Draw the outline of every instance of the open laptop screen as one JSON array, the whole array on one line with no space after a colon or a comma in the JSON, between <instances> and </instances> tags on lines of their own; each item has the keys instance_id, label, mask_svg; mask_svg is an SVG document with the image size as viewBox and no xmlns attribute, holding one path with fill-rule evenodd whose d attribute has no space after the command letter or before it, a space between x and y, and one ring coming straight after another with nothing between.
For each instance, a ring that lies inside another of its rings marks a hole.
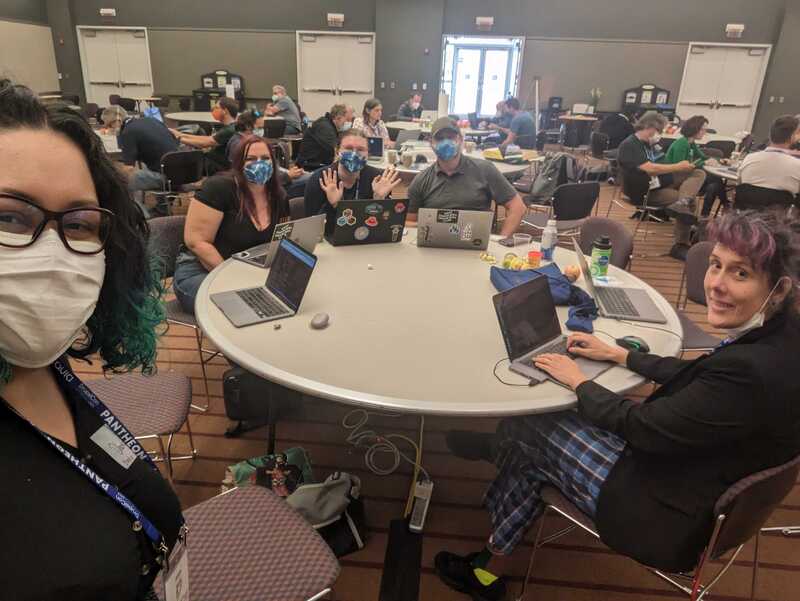
<instances>
[{"instance_id":1,"label":"open laptop screen","mask_svg":"<svg viewBox=\"0 0 800 601\"><path fill-rule=\"evenodd\" d=\"M285 238L280 242L267 279L266 285L267 289L278 297L291 309L296 312L298 310L309 281L317 260L315 256L307 252L298 245Z\"/></svg>"},{"instance_id":2,"label":"open laptop screen","mask_svg":"<svg viewBox=\"0 0 800 601\"><path fill-rule=\"evenodd\" d=\"M368 157L382 157L384 150L384 142L383 138L377 137L367 137L368 147Z\"/></svg>"},{"instance_id":3,"label":"open laptop screen","mask_svg":"<svg viewBox=\"0 0 800 601\"><path fill-rule=\"evenodd\" d=\"M514 287L493 297L495 307L509 357L512 361L555 339L562 334L546 275L542 275L530 281Z\"/></svg>"}]
</instances>

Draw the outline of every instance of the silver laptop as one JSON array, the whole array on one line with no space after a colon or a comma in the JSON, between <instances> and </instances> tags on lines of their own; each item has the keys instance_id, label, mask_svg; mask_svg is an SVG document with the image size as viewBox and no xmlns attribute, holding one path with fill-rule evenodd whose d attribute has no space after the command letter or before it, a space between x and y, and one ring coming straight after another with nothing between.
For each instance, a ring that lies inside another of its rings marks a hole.
<instances>
[{"instance_id":1,"label":"silver laptop","mask_svg":"<svg viewBox=\"0 0 800 601\"><path fill-rule=\"evenodd\" d=\"M612 367L611 363L591 360L579 357L573 357L567 353L567 337L562 333L549 285L547 276L543 275L493 296L494 305L510 361L510 370L538 382L555 379L533 366L533 358L542 354L551 353L568 355L576 361L585 375L591 380Z\"/></svg>"},{"instance_id":2,"label":"silver laptop","mask_svg":"<svg viewBox=\"0 0 800 601\"><path fill-rule=\"evenodd\" d=\"M420 140L421 133L420 130L400 130L395 141L395 147L400 148L403 143L410 141L416 141Z\"/></svg>"},{"instance_id":3,"label":"silver laptop","mask_svg":"<svg viewBox=\"0 0 800 601\"><path fill-rule=\"evenodd\" d=\"M278 249L278 243L281 239L288 238L310 253L314 252L317 244L322 238L324 231L325 215L321 214L306 218L282 223L275 226L271 242L258 245L246 250L232 255L236 259L256 266L265 268L270 267Z\"/></svg>"},{"instance_id":4,"label":"silver laptop","mask_svg":"<svg viewBox=\"0 0 800 601\"><path fill-rule=\"evenodd\" d=\"M277 243L277 251L268 275L265 286L222 292L211 295L211 300L236 327L240 327L274 320L295 315L298 311L317 260L316 256L308 252L290 240L285 238Z\"/></svg>"},{"instance_id":5,"label":"silver laptop","mask_svg":"<svg viewBox=\"0 0 800 601\"><path fill-rule=\"evenodd\" d=\"M490 237L494 213L489 211L421 208L418 212L418 226L417 246L422 247L429 247L482 250L487 248Z\"/></svg>"},{"instance_id":6,"label":"silver laptop","mask_svg":"<svg viewBox=\"0 0 800 601\"><path fill-rule=\"evenodd\" d=\"M573 245L586 283L587 291L597 304L600 315L608 318L657 323L666 323L667 319L651 298L646 290L633 288L626 288L610 286L594 286L589 266L576 238L573 237Z\"/></svg>"}]
</instances>

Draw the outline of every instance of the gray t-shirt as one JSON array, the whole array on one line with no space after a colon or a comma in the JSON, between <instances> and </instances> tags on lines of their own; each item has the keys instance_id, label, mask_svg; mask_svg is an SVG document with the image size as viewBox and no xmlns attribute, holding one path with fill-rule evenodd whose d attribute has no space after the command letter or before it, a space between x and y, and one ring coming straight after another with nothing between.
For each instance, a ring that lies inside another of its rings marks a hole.
<instances>
[{"instance_id":1,"label":"gray t-shirt","mask_svg":"<svg viewBox=\"0 0 800 601\"><path fill-rule=\"evenodd\" d=\"M274 115L282 118L286 121L287 133L297 133L301 131L301 120L299 111L296 105L291 98L285 96L278 99L273 105L280 110Z\"/></svg>"},{"instance_id":2,"label":"gray t-shirt","mask_svg":"<svg viewBox=\"0 0 800 601\"><path fill-rule=\"evenodd\" d=\"M517 191L489 160L476 159L462 155L458 169L450 177L439 168L438 161L415 177L408 190L409 210L415 212L420 208L457 209L466 210L490 210L492 199L499 204L505 204L517 195Z\"/></svg>"},{"instance_id":3,"label":"gray t-shirt","mask_svg":"<svg viewBox=\"0 0 800 601\"><path fill-rule=\"evenodd\" d=\"M533 144L535 140L536 129L534 120L530 113L525 111L521 111L512 118L509 128L516 136L518 145L533 148Z\"/></svg>"}]
</instances>

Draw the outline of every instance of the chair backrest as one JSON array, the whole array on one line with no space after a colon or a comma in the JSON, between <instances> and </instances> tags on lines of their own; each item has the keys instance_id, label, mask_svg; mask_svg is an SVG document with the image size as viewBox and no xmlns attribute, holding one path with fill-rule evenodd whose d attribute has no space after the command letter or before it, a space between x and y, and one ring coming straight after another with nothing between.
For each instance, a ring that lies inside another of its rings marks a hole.
<instances>
[{"instance_id":1,"label":"chair backrest","mask_svg":"<svg viewBox=\"0 0 800 601\"><path fill-rule=\"evenodd\" d=\"M717 558L729 550L744 543L759 531L775 509L793 488L800 472L800 455L790 462L750 475L735 483L719 497L715 506L715 516L725 515L725 519L721 527L715 544L709 556Z\"/></svg>"},{"instance_id":2,"label":"chair backrest","mask_svg":"<svg viewBox=\"0 0 800 601\"><path fill-rule=\"evenodd\" d=\"M307 217L305 207L304 197L295 197L288 200L290 219L293 221Z\"/></svg>"},{"instance_id":3,"label":"chair backrest","mask_svg":"<svg viewBox=\"0 0 800 601\"><path fill-rule=\"evenodd\" d=\"M595 158L604 159L604 152L608 149L609 143L609 137L606 133L595 131L591 133L590 143L592 156Z\"/></svg>"},{"instance_id":4,"label":"chair backrest","mask_svg":"<svg viewBox=\"0 0 800 601\"><path fill-rule=\"evenodd\" d=\"M203 178L204 153L199 150L181 150L170 152L163 155L161 161L161 170L166 180L169 190L173 190L178 186L193 183L198 181Z\"/></svg>"},{"instance_id":5,"label":"chair backrest","mask_svg":"<svg viewBox=\"0 0 800 601\"><path fill-rule=\"evenodd\" d=\"M112 105L119 105L120 97L120 95L116 94L113 94L109 95L109 104Z\"/></svg>"},{"instance_id":6,"label":"chair backrest","mask_svg":"<svg viewBox=\"0 0 800 601\"><path fill-rule=\"evenodd\" d=\"M160 94L155 94L155 98L156 97L160 99L154 102L155 106L162 108L169 108L171 101L170 95Z\"/></svg>"},{"instance_id":7,"label":"chair backrest","mask_svg":"<svg viewBox=\"0 0 800 601\"><path fill-rule=\"evenodd\" d=\"M581 226L579 234L579 246L585 255L590 255L594 241L603 236L608 236L612 245L610 264L625 270L628 266L634 249L634 241L633 234L621 223L611 219L600 217L589 217Z\"/></svg>"},{"instance_id":8,"label":"chair backrest","mask_svg":"<svg viewBox=\"0 0 800 601\"><path fill-rule=\"evenodd\" d=\"M99 110L99 106L95 103L88 103L82 107L81 113L87 121L92 118L97 118L97 114Z\"/></svg>"},{"instance_id":9,"label":"chair backrest","mask_svg":"<svg viewBox=\"0 0 800 601\"><path fill-rule=\"evenodd\" d=\"M388 134L391 141L396 141L399 134L401 130L399 128L391 127L387 127Z\"/></svg>"},{"instance_id":10,"label":"chair backrest","mask_svg":"<svg viewBox=\"0 0 800 601\"><path fill-rule=\"evenodd\" d=\"M122 108L129 112L136 111L137 107L137 103L135 99L130 98L120 97L118 103Z\"/></svg>"},{"instance_id":11,"label":"chair backrest","mask_svg":"<svg viewBox=\"0 0 800 601\"><path fill-rule=\"evenodd\" d=\"M702 150L704 154L710 158L718 159L722 159L726 158L724 153L721 149L713 147L705 146Z\"/></svg>"},{"instance_id":12,"label":"chair backrest","mask_svg":"<svg viewBox=\"0 0 800 601\"><path fill-rule=\"evenodd\" d=\"M581 183L562 184L556 189L553 198L553 208L555 219L563 221L582 219L588 217L599 197L600 187L598 182L585 182Z\"/></svg>"},{"instance_id":13,"label":"chair backrest","mask_svg":"<svg viewBox=\"0 0 800 601\"><path fill-rule=\"evenodd\" d=\"M162 261L162 278L172 277L174 273L176 260L184 238L183 234L186 217L182 215L174 215L176 216L157 217L149 220L150 236L148 246L149 251L152 256L157 257Z\"/></svg>"},{"instance_id":14,"label":"chair backrest","mask_svg":"<svg viewBox=\"0 0 800 601\"><path fill-rule=\"evenodd\" d=\"M184 111L189 111L191 107L191 100L193 99L186 97L182 98L180 98L178 102L180 110L186 112Z\"/></svg>"},{"instance_id":15,"label":"chair backrest","mask_svg":"<svg viewBox=\"0 0 800 601\"><path fill-rule=\"evenodd\" d=\"M746 184L739 184L735 189L735 198L734 205L736 209L764 209L771 206L780 205L784 206L788 208L795 201L795 197L790 192Z\"/></svg>"},{"instance_id":16,"label":"chair backrest","mask_svg":"<svg viewBox=\"0 0 800 601\"><path fill-rule=\"evenodd\" d=\"M694 244L687 253L684 270L685 270L685 281L687 298L692 301L706 306L706 300L704 286L704 280L706 272L708 268L709 258L715 244L710 241L704 241Z\"/></svg>"},{"instance_id":17,"label":"chair backrest","mask_svg":"<svg viewBox=\"0 0 800 601\"><path fill-rule=\"evenodd\" d=\"M62 95L62 99L70 104L75 105L79 105L80 103L80 96L78 95L74 95L64 94L66 95Z\"/></svg>"},{"instance_id":18,"label":"chair backrest","mask_svg":"<svg viewBox=\"0 0 800 601\"><path fill-rule=\"evenodd\" d=\"M717 149L723 153L723 158L730 158L731 154L736 150L736 144L734 141L720 140L715 140L709 142L702 147L704 152L708 149Z\"/></svg>"},{"instance_id":19,"label":"chair backrest","mask_svg":"<svg viewBox=\"0 0 800 601\"><path fill-rule=\"evenodd\" d=\"M286 121L282 119L264 119L264 137L270 139L276 139L280 138L284 135L286 128Z\"/></svg>"}]
</instances>

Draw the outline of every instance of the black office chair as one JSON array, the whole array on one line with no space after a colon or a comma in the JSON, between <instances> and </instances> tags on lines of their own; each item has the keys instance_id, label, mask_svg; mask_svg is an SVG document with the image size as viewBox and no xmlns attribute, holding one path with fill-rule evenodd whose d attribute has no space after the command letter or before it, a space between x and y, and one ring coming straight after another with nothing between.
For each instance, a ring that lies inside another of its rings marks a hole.
<instances>
[{"instance_id":1,"label":"black office chair","mask_svg":"<svg viewBox=\"0 0 800 601\"><path fill-rule=\"evenodd\" d=\"M112 94L110 95L109 96L109 105L119 105L120 97L120 95L116 94Z\"/></svg>"},{"instance_id":2,"label":"black office chair","mask_svg":"<svg viewBox=\"0 0 800 601\"><path fill-rule=\"evenodd\" d=\"M187 185L198 183L204 176L204 153L199 150L180 150L164 154L161 159L162 191L153 193L157 199L157 207L161 213L170 214L172 202L176 197L178 192L186 190Z\"/></svg>"},{"instance_id":3,"label":"black office chair","mask_svg":"<svg viewBox=\"0 0 800 601\"><path fill-rule=\"evenodd\" d=\"M557 187L553 196L552 203L546 212L528 213L523 219L521 223L537 230L542 230L546 227L548 219L556 219L558 236L574 236L587 218L589 218L600 194L600 187L598 182L586 182L582 183L563 184Z\"/></svg>"},{"instance_id":4,"label":"black office chair","mask_svg":"<svg viewBox=\"0 0 800 601\"><path fill-rule=\"evenodd\" d=\"M715 140L709 142L702 147L703 151L706 151L708 149L716 149L722 152L723 158L727 159L731 157L732 153L736 150L736 143L732 141L722 140Z\"/></svg>"},{"instance_id":5,"label":"black office chair","mask_svg":"<svg viewBox=\"0 0 800 601\"><path fill-rule=\"evenodd\" d=\"M119 106L120 106L127 111L132 112L137 111L137 100L130 98L120 97L118 101Z\"/></svg>"},{"instance_id":6,"label":"black office chair","mask_svg":"<svg viewBox=\"0 0 800 601\"><path fill-rule=\"evenodd\" d=\"M80 99L79 95L62 95L62 99L65 103L73 105L79 105L80 103Z\"/></svg>"},{"instance_id":7,"label":"black office chair","mask_svg":"<svg viewBox=\"0 0 800 601\"><path fill-rule=\"evenodd\" d=\"M738 184L735 189L734 209L741 210L761 210L777 206L787 208L787 209L795 203L796 199L794 195L787 191L768 188L746 184Z\"/></svg>"},{"instance_id":8,"label":"black office chair","mask_svg":"<svg viewBox=\"0 0 800 601\"><path fill-rule=\"evenodd\" d=\"M99 106L95 103L88 103L82 107L81 112L82 116L88 121L91 119L97 119L97 115L99 110Z\"/></svg>"},{"instance_id":9,"label":"black office chair","mask_svg":"<svg viewBox=\"0 0 800 601\"><path fill-rule=\"evenodd\" d=\"M169 108L171 101L170 95L160 94L155 94L155 98L156 97L160 99L154 102L155 106L159 108Z\"/></svg>"},{"instance_id":10,"label":"black office chair","mask_svg":"<svg viewBox=\"0 0 800 601\"><path fill-rule=\"evenodd\" d=\"M399 128L391 127L387 127L388 134L391 141L396 141L399 134L401 130Z\"/></svg>"},{"instance_id":11,"label":"black office chair","mask_svg":"<svg viewBox=\"0 0 800 601\"><path fill-rule=\"evenodd\" d=\"M284 135L286 128L286 121L282 119L264 119L264 137L268 139L279 139Z\"/></svg>"},{"instance_id":12,"label":"black office chair","mask_svg":"<svg viewBox=\"0 0 800 601\"><path fill-rule=\"evenodd\" d=\"M191 107L191 98L189 97L181 97L178 102L180 110L184 112L189 111L190 111Z\"/></svg>"}]
</instances>

